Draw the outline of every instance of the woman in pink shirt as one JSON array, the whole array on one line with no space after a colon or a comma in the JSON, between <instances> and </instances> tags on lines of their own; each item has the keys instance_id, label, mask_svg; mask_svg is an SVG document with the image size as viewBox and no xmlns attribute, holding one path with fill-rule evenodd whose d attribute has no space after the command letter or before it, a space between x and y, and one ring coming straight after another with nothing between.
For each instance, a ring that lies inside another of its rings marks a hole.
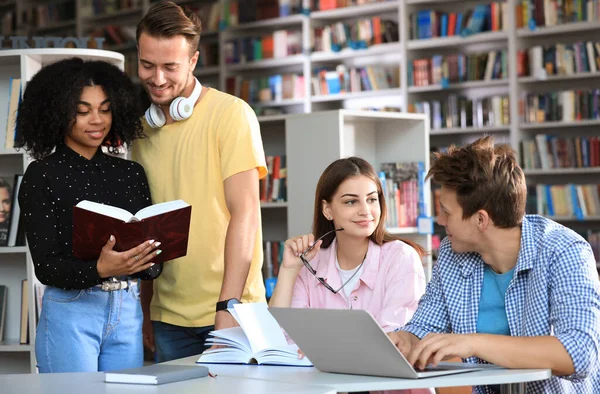
<instances>
[{"instance_id":1,"label":"woman in pink shirt","mask_svg":"<svg viewBox=\"0 0 600 394\"><path fill-rule=\"evenodd\" d=\"M416 310L418 302L425 289L426 281L420 257L424 254L423 249L414 242L393 237L385 228L386 204L381 184L373 167L365 160L355 157L335 160L325 170L319 180L316 191L313 225L313 233L289 239L285 243L285 248L276 286L268 305L275 307L350 309L364 309L371 313L386 333L392 331L407 323ZM402 392L419 393L430 393L430 390L408 390Z\"/></svg>"}]
</instances>

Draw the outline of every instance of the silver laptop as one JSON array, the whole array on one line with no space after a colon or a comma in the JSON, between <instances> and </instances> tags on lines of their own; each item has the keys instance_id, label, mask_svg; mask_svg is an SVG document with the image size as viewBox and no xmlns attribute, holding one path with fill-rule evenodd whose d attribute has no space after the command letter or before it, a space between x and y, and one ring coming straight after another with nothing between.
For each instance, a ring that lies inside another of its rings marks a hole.
<instances>
[{"instance_id":1,"label":"silver laptop","mask_svg":"<svg viewBox=\"0 0 600 394\"><path fill-rule=\"evenodd\" d=\"M420 371L415 370L389 338L369 312L361 310L312 309L296 308L277 308L273 307L268 309L281 326L311 361L318 370L325 372L403 378L422 378L475 371L496 366L477 364L447 362L441 363L437 366Z\"/></svg>"}]
</instances>

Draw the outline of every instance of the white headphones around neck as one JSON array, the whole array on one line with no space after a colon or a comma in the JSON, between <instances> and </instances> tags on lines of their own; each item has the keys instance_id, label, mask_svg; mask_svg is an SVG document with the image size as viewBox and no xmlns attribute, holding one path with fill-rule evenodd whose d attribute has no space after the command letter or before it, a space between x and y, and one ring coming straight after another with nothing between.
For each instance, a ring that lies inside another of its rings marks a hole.
<instances>
[{"instance_id":1,"label":"white headphones around neck","mask_svg":"<svg viewBox=\"0 0 600 394\"><path fill-rule=\"evenodd\" d=\"M188 97L177 97L170 103L169 111L171 118L175 121L179 121L187 119L192 115L194 106L200 95L203 88L197 78L195 78L195 86L192 94ZM145 113L146 122L147 121L151 128L159 128L165 125L166 121L165 115L159 105L152 103Z\"/></svg>"}]
</instances>

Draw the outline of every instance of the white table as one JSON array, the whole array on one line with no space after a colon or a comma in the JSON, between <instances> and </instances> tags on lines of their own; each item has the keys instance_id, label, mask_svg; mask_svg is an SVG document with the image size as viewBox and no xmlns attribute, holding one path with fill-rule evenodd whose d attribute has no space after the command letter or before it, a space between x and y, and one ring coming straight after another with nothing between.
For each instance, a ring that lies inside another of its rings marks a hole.
<instances>
[{"instance_id":1,"label":"white table","mask_svg":"<svg viewBox=\"0 0 600 394\"><path fill-rule=\"evenodd\" d=\"M488 369L479 371L421 379L408 379L377 377L372 376L325 373L311 367L288 367L244 365L202 364L208 367L211 373L223 376L300 384L328 386L340 392L412 389L436 387L446 387L488 385L501 385L503 393L524 393L523 383L548 379L552 372L548 369ZM171 361L166 364L194 365L199 356L193 356Z\"/></svg>"},{"instance_id":2,"label":"white table","mask_svg":"<svg viewBox=\"0 0 600 394\"><path fill-rule=\"evenodd\" d=\"M270 380L263 380L231 377L227 376L207 377L160 385L141 385L104 383L104 374L100 372L85 373L28 374L0 375L0 393L5 394L56 394L73 393L96 394L201 394L229 394L233 393L246 394L255 394L259 393L278 394L282 393L291 394L335 394L335 389L324 386L311 386L307 384L288 383Z\"/></svg>"}]
</instances>

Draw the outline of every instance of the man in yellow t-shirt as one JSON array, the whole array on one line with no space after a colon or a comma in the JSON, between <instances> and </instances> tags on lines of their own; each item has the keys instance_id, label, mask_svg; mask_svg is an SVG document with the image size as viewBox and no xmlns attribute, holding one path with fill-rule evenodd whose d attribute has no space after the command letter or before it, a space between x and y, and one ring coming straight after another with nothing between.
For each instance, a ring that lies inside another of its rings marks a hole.
<instances>
[{"instance_id":1,"label":"man in yellow t-shirt","mask_svg":"<svg viewBox=\"0 0 600 394\"><path fill-rule=\"evenodd\" d=\"M142 283L142 307L144 314L144 344L155 351L160 362L202 353L205 348L204 343L209 331L235 326L236 322L226 310L232 303L265 301L265 290L262 277L262 240L258 180L267 174L258 121L251 108L242 100L211 88L202 87L192 74L200 54L197 50L201 28L197 15L171 2L160 2L151 7L137 27L138 57L138 75L153 104L146 115L145 133L149 137L137 141L133 148L133 158L145 167L154 203L181 199L193 206L187 256L164 263L162 275L154 281ZM177 97L189 98L189 106L172 104Z\"/></svg>"}]
</instances>

